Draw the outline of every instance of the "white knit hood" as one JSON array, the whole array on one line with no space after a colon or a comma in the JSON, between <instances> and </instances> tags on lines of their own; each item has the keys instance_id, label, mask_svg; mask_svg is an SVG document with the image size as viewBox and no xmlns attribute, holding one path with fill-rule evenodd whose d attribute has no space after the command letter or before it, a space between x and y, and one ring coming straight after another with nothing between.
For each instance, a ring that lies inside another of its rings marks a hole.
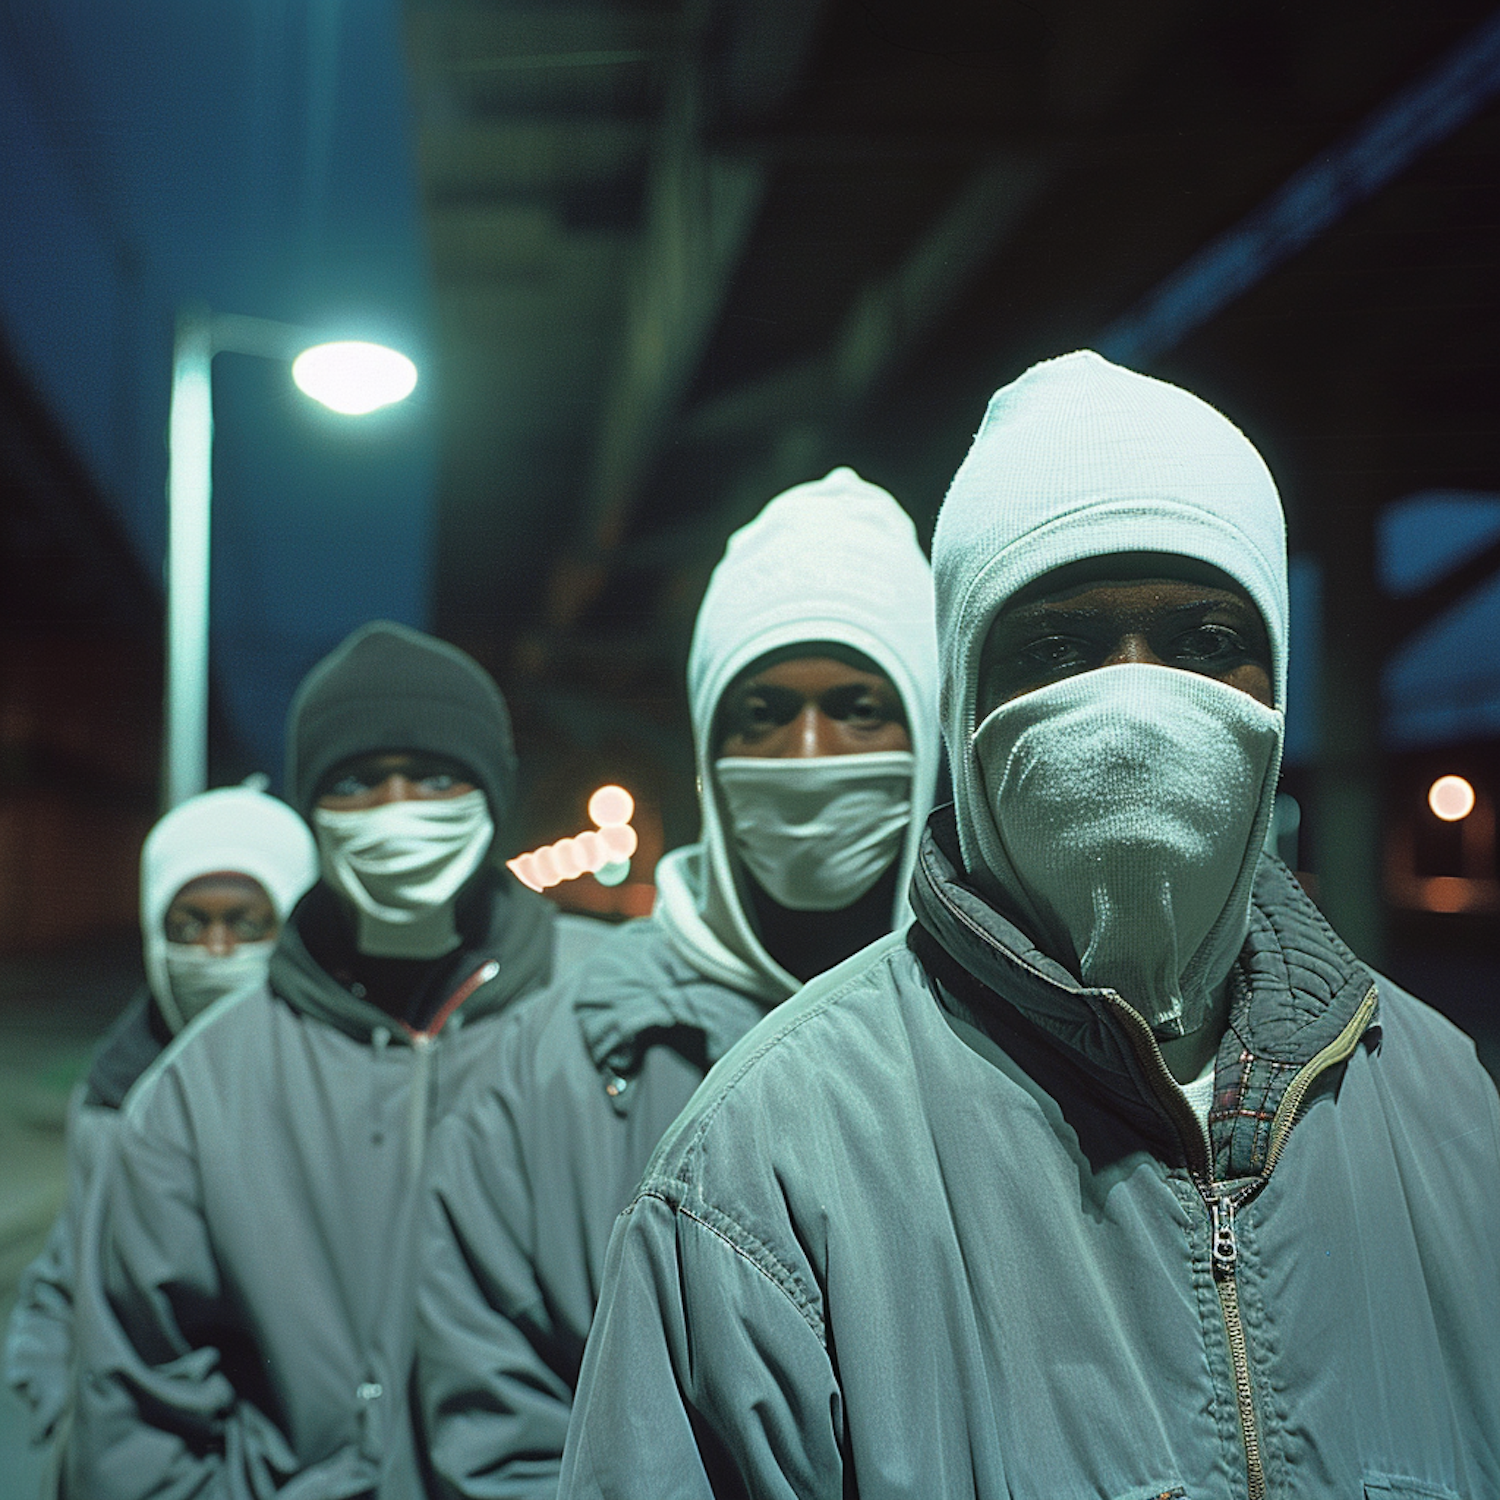
<instances>
[{"instance_id":1,"label":"white knit hood","mask_svg":"<svg viewBox=\"0 0 1500 1500\"><path fill-rule=\"evenodd\" d=\"M282 924L299 898L318 878L318 858L312 834L301 818L284 802L245 786L215 789L186 800L159 820L149 833L142 848L140 872L140 909L147 980L162 1014L176 1031L183 1019L173 997L167 973L164 919L172 900L187 882L211 873L233 872L251 876L263 886Z\"/></svg>"},{"instance_id":2,"label":"white knit hood","mask_svg":"<svg viewBox=\"0 0 1500 1500\"><path fill-rule=\"evenodd\" d=\"M970 450L954 479L937 522L933 552L942 676L941 716L950 757L962 856L969 872L983 871L994 827L973 739L981 652L992 621L1011 596L1065 563L1122 552L1166 553L1213 565L1238 583L1258 608L1269 636L1275 707L1285 706L1287 607L1284 518L1275 484L1256 450L1238 429L1205 402L1174 386L1119 367L1086 350L1039 364L994 395ZM1261 791L1256 827L1264 825L1275 790L1278 749ZM1234 900L1248 902L1248 881L1259 853L1249 849ZM1239 941L1227 930L1214 937L1221 948Z\"/></svg>"},{"instance_id":3,"label":"white knit hood","mask_svg":"<svg viewBox=\"0 0 1500 1500\"><path fill-rule=\"evenodd\" d=\"M757 518L734 534L710 581L698 614L687 671L702 819L701 842L670 853L657 865L657 915L678 949L701 973L773 1004L801 987L762 947L736 893L735 866L713 773L715 716L726 688L745 668L769 652L805 642L836 642L870 657L894 684L906 712L914 759L911 824L900 859L893 927L909 916L906 894L923 824L931 805L939 755L932 578L910 519L888 493L841 466L820 480L793 487L770 502Z\"/></svg>"}]
</instances>

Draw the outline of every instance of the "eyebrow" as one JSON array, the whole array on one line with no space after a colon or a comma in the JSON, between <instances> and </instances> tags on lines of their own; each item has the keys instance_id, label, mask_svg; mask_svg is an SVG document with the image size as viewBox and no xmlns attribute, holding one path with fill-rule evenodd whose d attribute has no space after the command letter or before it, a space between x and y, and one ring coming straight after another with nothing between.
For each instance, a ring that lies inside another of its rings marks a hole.
<instances>
[{"instance_id":1,"label":"eyebrow","mask_svg":"<svg viewBox=\"0 0 1500 1500\"><path fill-rule=\"evenodd\" d=\"M1096 606L1076 605L1064 602L1052 603L1045 600L1033 600L1020 605L1012 612L1002 613L996 620L996 625L1003 630L1015 624L1070 622L1087 623L1099 619L1105 612ZM1166 607L1157 618L1167 619L1189 613L1208 612L1218 609L1233 611L1247 617L1258 617L1254 606L1227 592L1219 597L1199 597Z\"/></svg>"}]
</instances>

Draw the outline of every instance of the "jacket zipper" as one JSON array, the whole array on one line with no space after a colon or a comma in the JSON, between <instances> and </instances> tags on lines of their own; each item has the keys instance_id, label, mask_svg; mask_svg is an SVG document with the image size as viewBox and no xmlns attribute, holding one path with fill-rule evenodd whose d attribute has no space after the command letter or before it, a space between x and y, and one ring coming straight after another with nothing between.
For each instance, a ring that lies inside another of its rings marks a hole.
<instances>
[{"instance_id":1,"label":"jacket zipper","mask_svg":"<svg viewBox=\"0 0 1500 1500\"><path fill-rule=\"evenodd\" d=\"M1372 983L1350 1020L1333 1041L1310 1059L1289 1084L1274 1118L1265 1163L1260 1178L1236 1194L1214 1193L1211 1145L1208 1134L1168 1070L1155 1038L1143 1018L1112 990L1099 992L1119 1019L1157 1095L1171 1117L1189 1157L1190 1174L1210 1213L1211 1263L1231 1357L1246 1463L1248 1500L1265 1500L1266 1486L1250 1372L1248 1346L1239 1305L1237 1278L1238 1244L1233 1215L1263 1188L1281 1153L1307 1090L1323 1072L1351 1056L1374 1013L1379 987ZM985 942L989 938L948 899L935 880L933 890L950 914ZM1164 1078L1172 1085L1164 1092L1159 1083Z\"/></svg>"},{"instance_id":2,"label":"jacket zipper","mask_svg":"<svg viewBox=\"0 0 1500 1500\"><path fill-rule=\"evenodd\" d=\"M1234 1224L1237 1194L1214 1195L1201 1181L1197 1184L1210 1210L1212 1272L1230 1353L1246 1468L1248 1500L1265 1500L1266 1486L1249 1360L1248 1343L1240 1310L1236 1272L1238 1247ZM1263 1180L1238 1196L1238 1201L1245 1201L1263 1184Z\"/></svg>"},{"instance_id":3,"label":"jacket zipper","mask_svg":"<svg viewBox=\"0 0 1500 1500\"><path fill-rule=\"evenodd\" d=\"M421 1030L405 1025L414 1055L413 1074L409 1094L408 1129L408 1168L413 1182L420 1178L424 1160L433 1045L442 1028L463 1003L480 987L497 976L501 967L496 960L489 960L465 980L439 1008L426 1028Z\"/></svg>"},{"instance_id":4,"label":"jacket zipper","mask_svg":"<svg viewBox=\"0 0 1500 1500\"><path fill-rule=\"evenodd\" d=\"M1104 994L1121 1021L1191 1156L1199 1159L1190 1169L1194 1184L1208 1209L1210 1221L1210 1262L1230 1353L1246 1468L1248 1500L1265 1500L1267 1491L1246 1334L1238 1298L1236 1212L1264 1188L1285 1144L1309 1087L1323 1072L1351 1056L1375 1009L1378 989L1372 984L1352 1017L1334 1041L1314 1055L1289 1083L1273 1120L1266 1161L1259 1178L1237 1192L1216 1192L1212 1177L1211 1145L1204 1125L1193 1114L1191 1131L1185 1130L1181 1106L1189 1108L1178 1087L1162 1092L1160 1079L1172 1080L1156 1041L1143 1019L1113 992Z\"/></svg>"}]
</instances>

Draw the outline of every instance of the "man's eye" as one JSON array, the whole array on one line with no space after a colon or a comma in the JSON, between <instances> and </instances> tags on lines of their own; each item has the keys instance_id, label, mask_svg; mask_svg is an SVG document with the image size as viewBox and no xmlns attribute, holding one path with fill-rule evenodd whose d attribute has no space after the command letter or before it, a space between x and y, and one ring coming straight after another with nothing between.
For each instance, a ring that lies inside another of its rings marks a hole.
<instances>
[{"instance_id":1,"label":"man's eye","mask_svg":"<svg viewBox=\"0 0 1500 1500\"><path fill-rule=\"evenodd\" d=\"M270 934L272 924L270 919L255 917L243 917L235 919L230 925L236 942L255 942L263 940Z\"/></svg>"},{"instance_id":2,"label":"man's eye","mask_svg":"<svg viewBox=\"0 0 1500 1500\"><path fill-rule=\"evenodd\" d=\"M1204 624L1179 636L1174 643L1174 655L1197 662L1207 662L1223 660L1244 655L1246 651L1245 643L1236 631L1224 626Z\"/></svg>"},{"instance_id":3,"label":"man's eye","mask_svg":"<svg viewBox=\"0 0 1500 1500\"><path fill-rule=\"evenodd\" d=\"M1045 671L1059 670L1082 660L1083 654L1078 644L1069 638L1057 636L1044 638L1030 644L1017 653L1018 660L1028 666Z\"/></svg>"},{"instance_id":4,"label":"man's eye","mask_svg":"<svg viewBox=\"0 0 1500 1500\"><path fill-rule=\"evenodd\" d=\"M730 733L751 734L766 732L790 721L795 715L801 700L796 696L774 691L749 693L739 700L730 716Z\"/></svg>"},{"instance_id":5,"label":"man's eye","mask_svg":"<svg viewBox=\"0 0 1500 1500\"><path fill-rule=\"evenodd\" d=\"M167 925L167 936L170 941L181 943L194 943L204 930L203 923L191 918L175 917Z\"/></svg>"},{"instance_id":6,"label":"man's eye","mask_svg":"<svg viewBox=\"0 0 1500 1500\"><path fill-rule=\"evenodd\" d=\"M457 783L457 777L450 773L442 772L435 772L421 777L421 784L425 790L432 792L443 792L451 790Z\"/></svg>"},{"instance_id":7,"label":"man's eye","mask_svg":"<svg viewBox=\"0 0 1500 1500\"><path fill-rule=\"evenodd\" d=\"M330 785L326 794L341 797L352 797L361 795L370 789L370 785L357 775L347 774L340 777Z\"/></svg>"}]
</instances>

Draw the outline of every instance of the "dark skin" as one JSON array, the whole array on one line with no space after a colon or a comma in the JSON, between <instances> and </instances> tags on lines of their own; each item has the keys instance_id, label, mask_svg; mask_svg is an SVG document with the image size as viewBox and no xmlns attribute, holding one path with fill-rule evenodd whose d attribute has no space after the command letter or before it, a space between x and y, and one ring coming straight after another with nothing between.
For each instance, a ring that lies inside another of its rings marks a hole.
<instances>
[{"instance_id":1,"label":"dark skin","mask_svg":"<svg viewBox=\"0 0 1500 1500\"><path fill-rule=\"evenodd\" d=\"M352 758L336 766L325 779L315 805L333 811L363 810L404 801L449 800L476 790L467 768L447 757L415 752L383 752ZM327 966L339 981L390 1015L418 1024L426 1018L421 1013L434 999L425 993L442 961L393 957L377 957L356 952L351 941L335 961L331 955ZM415 1000L419 1012L408 1016ZM352 926L350 914L345 910L345 921Z\"/></svg>"},{"instance_id":2,"label":"dark skin","mask_svg":"<svg viewBox=\"0 0 1500 1500\"><path fill-rule=\"evenodd\" d=\"M199 945L216 957L230 957L241 943L260 942L277 938L280 928L272 902L259 882L247 875L229 871L209 873L189 881L176 893L164 916L164 932L168 942Z\"/></svg>"},{"instance_id":3,"label":"dark skin","mask_svg":"<svg viewBox=\"0 0 1500 1500\"><path fill-rule=\"evenodd\" d=\"M1271 646L1258 609L1240 587L1218 570L1177 557L1142 554L1111 556L1056 570L1007 602L990 626L981 657L976 717L979 724L1001 703L1085 671L1123 663L1142 663L1198 672L1237 688L1268 707L1273 707ZM1208 1023L1190 1035L1159 1043L1168 1068L1179 1082L1196 1077L1215 1053L1225 1025L1222 999Z\"/></svg>"},{"instance_id":4,"label":"dark skin","mask_svg":"<svg viewBox=\"0 0 1500 1500\"><path fill-rule=\"evenodd\" d=\"M830 656L790 658L742 677L727 689L719 709L717 756L791 758L911 750L911 742L899 693L884 674L863 670ZM829 912L792 911L775 902L746 872L745 879L757 932L767 951L794 977L806 981L874 940L888 929L894 897L895 866L847 909Z\"/></svg>"},{"instance_id":5,"label":"dark skin","mask_svg":"<svg viewBox=\"0 0 1500 1500\"><path fill-rule=\"evenodd\" d=\"M440 756L403 752L387 752L353 758L338 765L327 778L317 800L317 806L334 811L359 810L401 801L452 799L476 790L473 782L465 779L468 773L456 762Z\"/></svg>"},{"instance_id":6,"label":"dark skin","mask_svg":"<svg viewBox=\"0 0 1500 1500\"><path fill-rule=\"evenodd\" d=\"M1245 692L1267 706L1273 706L1271 651L1257 607L1239 587L1218 571L1172 558L1144 557L1138 562L1112 557L1054 572L1007 602L990 626L981 657L976 718L979 723L1000 703L1086 670L1123 663L1147 663L1203 673ZM1137 576L1136 568L1156 570Z\"/></svg>"},{"instance_id":7,"label":"dark skin","mask_svg":"<svg viewBox=\"0 0 1500 1500\"><path fill-rule=\"evenodd\" d=\"M737 680L726 692L719 711L718 757L808 757L911 749L911 743L899 694L883 674L862 670L831 657L810 656L786 660Z\"/></svg>"}]
</instances>

